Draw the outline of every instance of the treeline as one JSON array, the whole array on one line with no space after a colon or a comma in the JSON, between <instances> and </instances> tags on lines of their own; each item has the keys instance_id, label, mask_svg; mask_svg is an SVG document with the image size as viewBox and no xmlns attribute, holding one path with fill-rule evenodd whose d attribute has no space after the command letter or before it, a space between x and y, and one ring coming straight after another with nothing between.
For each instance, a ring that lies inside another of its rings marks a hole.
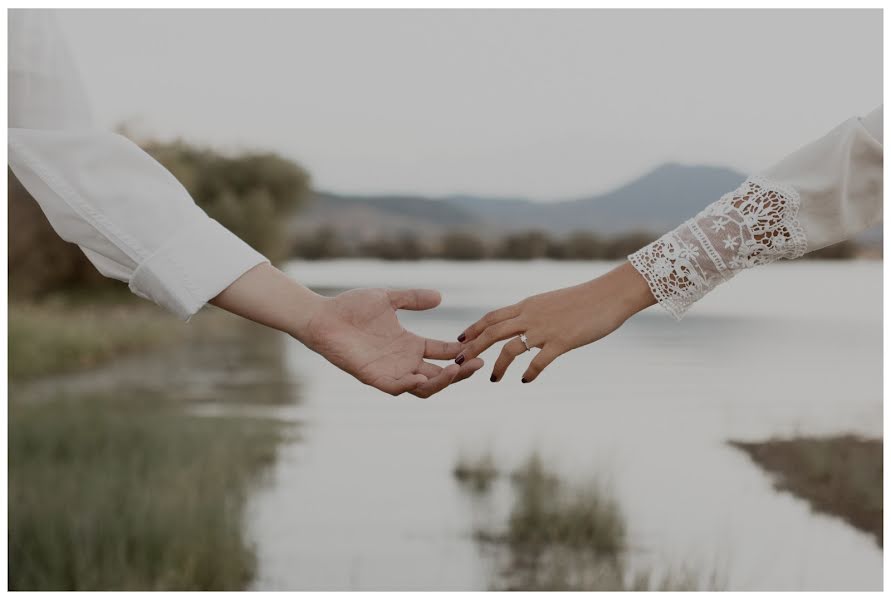
<instances>
[{"instance_id":1,"label":"treeline","mask_svg":"<svg viewBox=\"0 0 891 600\"><path fill-rule=\"evenodd\" d=\"M386 260L408 260L437 259L462 261L485 260L522 260L543 259L566 260L609 260L623 258L658 237L649 233L637 232L616 236L606 237L590 232L579 231L565 236L554 236L542 231L528 231L506 234L494 238L464 231L451 231L433 239L425 238L409 233L379 237L359 244L351 244L332 227L323 227L297 238L293 247L293 256L310 260L345 258L374 258Z\"/></svg>"},{"instance_id":2,"label":"treeline","mask_svg":"<svg viewBox=\"0 0 891 600\"><path fill-rule=\"evenodd\" d=\"M645 232L635 232L612 236L602 236L593 232L579 231L563 236L556 236L537 230L505 234L494 238L464 231L452 231L432 239L405 232L401 234L382 236L372 240L356 244L347 240L332 227L322 227L312 232L301 235L294 241L291 256L311 260L350 258L372 258L396 261L435 259L463 261L486 260L527 260L540 259L563 260L620 260L656 239L658 235ZM854 242L843 242L806 255L810 259L845 259L857 256L859 249Z\"/></svg>"}]
</instances>

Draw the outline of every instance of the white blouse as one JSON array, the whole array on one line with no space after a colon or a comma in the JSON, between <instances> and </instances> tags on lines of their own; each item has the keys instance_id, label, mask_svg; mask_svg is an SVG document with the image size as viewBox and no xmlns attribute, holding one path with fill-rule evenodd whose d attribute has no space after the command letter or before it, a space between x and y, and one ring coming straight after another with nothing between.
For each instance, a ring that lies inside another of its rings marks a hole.
<instances>
[{"instance_id":1,"label":"white blouse","mask_svg":"<svg viewBox=\"0 0 891 600\"><path fill-rule=\"evenodd\" d=\"M186 319L252 267L267 260L198 207L180 183L166 169L125 137L98 129L92 123L88 102L60 31L50 10L9 10L8 15L8 158L11 170L40 205L55 231L65 240L77 244L103 275L128 282L131 290Z\"/></svg>"},{"instance_id":2,"label":"white blouse","mask_svg":"<svg viewBox=\"0 0 891 600\"><path fill-rule=\"evenodd\" d=\"M794 259L807 253L850 238L882 221L883 207L883 107L879 107L866 117L849 119L821 138L805 146L758 175L748 178L738 189L727 194L681 225L628 257L633 266L642 274L659 304L678 320L695 301L743 269L772 262L781 258Z\"/></svg>"}]
</instances>

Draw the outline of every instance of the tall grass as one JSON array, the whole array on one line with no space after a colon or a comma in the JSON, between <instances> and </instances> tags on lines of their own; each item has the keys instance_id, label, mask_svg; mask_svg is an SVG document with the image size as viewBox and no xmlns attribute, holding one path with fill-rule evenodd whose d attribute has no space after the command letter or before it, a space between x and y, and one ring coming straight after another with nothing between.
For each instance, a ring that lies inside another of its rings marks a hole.
<instances>
[{"instance_id":1,"label":"tall grass","mask_svg":"<svg viewBox=\"0 0 891 600\"><path fill-rule=\"evenodd\" d=\"M186 326L147 303L128 302L113 304L80 305L63 301L42 304L18 302L10 304L8 324L8 366L10 379L24 379L90 368L121 355L157 348L163 344L182 339L186 331Z\"/></svg>"},{"instance_id":2,"label":"tall grass","mask_svg":"<svg viewBox=\"0 0 891 600\"><path fill-rule=\"evenodd\" d=\"M691 573L670 571L662 577L655 577L648 571L632 571L628 565L629 546L626 519L617 500L603 484L580 486L569 485L547 468L538 454L533 454L511 477L515 490L515 499L505 531L478 530L477 537L481 543L495 545L500 568L493 581L493 586L500 589L537 591L546 590L572 591L595 590L673 590L696 589L697 582Z\"/></svg>"},{"instance_id":3,"label":"tall grass","mask_svg":"<svg viewBox=\"0 0 891 600\"><path fill-rule=\"evenodd\" d=\"M458 482L472 492L481 494L489 491L490 487L499 474L493 458L491 454L485 454L478 457L462 456L459 459L453 470L453 475Z\"/></svg>"},{"instance_id":4,"label":"tall grass","mask_svg":"<svg viewBox=\"0 0 891 600\"><path fill-rule=\"evenodd\" d=\"M8 562L10 589L73 590L227 590L244 588L254 575L256 561L252 547L243 532L243 514L246 492L276 455L278 445L287 433L283 424L271 420L197 417L187 414L178 403L143 395L132 397L63 398L37 403L10 402L9 411L9 517Z\"/></svg>"}]
</instances>

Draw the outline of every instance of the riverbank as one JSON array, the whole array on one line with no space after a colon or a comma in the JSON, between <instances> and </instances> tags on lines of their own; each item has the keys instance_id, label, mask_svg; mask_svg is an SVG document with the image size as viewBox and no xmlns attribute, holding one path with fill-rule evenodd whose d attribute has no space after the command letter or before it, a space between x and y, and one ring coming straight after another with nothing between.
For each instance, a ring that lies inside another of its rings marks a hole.
<instances>
[{"instance_id":1,"label":"riverbank","mask_svg":"<svg viewBox=\"0 0 891 600\"><path fill-rule=\"evenodd\" d=\"M747 453L752 460L773 476L775 487L781 491L786 491L806 500L815 511L840 517L853 526L874 536L879 546L883 546L883 440L846 435L826 438L775 439L762 442L746 442L734 441L729 444Z\"/></svg>"},{"instance_id":2,"label":"riverbank","mask_svg":"<svg viewBox=\"0 0 891 600\"><path fill-rule=\"evenodd\" d=\"M54 590L233 590L248 587L257 569L254 545L245 532L244 508L249 493L259 484L284 443L295 435L294 425L258 415L244 416L238 410L260 411L264 405L295 401L293 392L281 377L280 336L211 308L186 325L143 302L57 302L10 306L10 329L9 472L9 589Z\"/></svg>"}]
</instances>

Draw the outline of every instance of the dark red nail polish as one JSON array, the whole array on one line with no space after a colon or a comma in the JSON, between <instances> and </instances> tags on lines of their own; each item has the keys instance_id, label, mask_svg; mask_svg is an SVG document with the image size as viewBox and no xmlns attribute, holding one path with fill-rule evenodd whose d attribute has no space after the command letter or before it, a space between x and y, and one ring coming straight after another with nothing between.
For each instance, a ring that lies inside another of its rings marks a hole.
<instances>
[{"instance_id":1,"label":"dark red nail polish","mask_svg":"<svg viewBox=\"0 0 891 600\"><path fill-rule=\"evenodd\" d=\"M525 384L526 383L528 383L528 381L525 377L521 379L521 382Z\"/></svg>"},{"instance_id":2,"label":"dark red nail polish","mask_svg":"<svg viewBox=\"0 0 891 600\"><path fill-rule=\"evenodd\" d=\"M457 339L460 342L464 342L466 338L466 334L464 333L463 333L459 335Z\"/></svg>"},{"instance_id":3,"label":"dark red nail polish","mask_svg":"<svg viewBox=\"0 0 891 600\"><path fill-rule=\"evenodd\" d=\"M496 376L494 374L490 376L490 381L492 382L496 382L497 380Z\"/></svg>"},{"instance_id":4,"label":"dark red nail polish","mask_svg":"<svg viewBox=\"0 0 891 600\"><path fill-rule=\"evenodd\" d=\"M465 358L463 354L460 354L455 360L456 364L460 365L464 362Z\"/></svg>"}]
</instances>

